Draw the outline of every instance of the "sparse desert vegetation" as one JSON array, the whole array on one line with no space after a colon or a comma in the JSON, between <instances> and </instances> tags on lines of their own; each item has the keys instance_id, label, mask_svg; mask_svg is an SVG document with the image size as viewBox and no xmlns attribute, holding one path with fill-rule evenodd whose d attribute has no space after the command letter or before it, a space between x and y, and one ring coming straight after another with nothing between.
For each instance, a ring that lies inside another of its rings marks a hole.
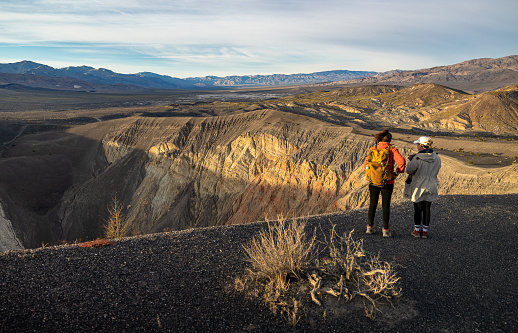
<instances>
[{"instance_id":1,"label":"sparse desert vegetation","mask_svg":"<svg viewBox=\"0 0 518 333\"><path fill-rule=\"evenodd\" d=\"M347 307L349 303L358 297L362 298L365 313L367 317L374 319L378 310L377 306L379 302L394 300L401 296L401 291L398 285L399 278L393 264L381 261L379 256L363 249L363 239L353 240L353 231L338 235L333 226L328 237L318 246L315 233L307 232L305 220L290 219L292 220L280 219L268 224L268 228L259 232L244 248L252 265L244 274L236 279L236 289L244 292L250 297L259 297L274 314L280 313L290 325L295 326L311 301L325 309L321 298L329 295L342 301L341 306Z\"/></svg>"}]
</instances>

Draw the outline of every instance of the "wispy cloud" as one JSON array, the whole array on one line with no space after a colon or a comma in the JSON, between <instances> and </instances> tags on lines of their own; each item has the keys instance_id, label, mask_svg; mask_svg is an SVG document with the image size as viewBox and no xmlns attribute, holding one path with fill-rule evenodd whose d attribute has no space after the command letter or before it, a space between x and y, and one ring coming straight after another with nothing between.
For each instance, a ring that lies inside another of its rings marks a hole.
<instances>
[{"instance_id":1,"label":"wispy cloud","mask_svg":"<svg viewBox=\"0 0 518 333\"><path fill-rule=\"evenodd\" d=\"M0 55L0 61L17 56L37 61L53 61L59 52L69 57L67 61L124 70L157 68L163 74L176 75L247 74L281 72L286 73L333 69L386 70L397 68L411 69L450 63L485 56L503 56L517 53L515 39L518 29L512 8L516 8L514 0L495 0L491 2L480 0L434 0L426 1L404 0L385 1L379 0L189 0L154 1L127 0L123 1L19 0L0 1L0 46L11 51ZM30 47L32 54L22 54Z\"/></svg>"}]
</instances>

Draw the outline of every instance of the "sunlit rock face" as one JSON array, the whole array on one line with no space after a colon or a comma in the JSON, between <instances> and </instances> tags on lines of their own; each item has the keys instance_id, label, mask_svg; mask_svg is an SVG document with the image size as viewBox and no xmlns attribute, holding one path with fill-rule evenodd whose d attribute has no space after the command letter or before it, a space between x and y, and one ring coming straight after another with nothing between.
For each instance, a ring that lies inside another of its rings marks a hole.
<instances>
[{"instance_id":1,"label":"sunlit rock face","mask_svg":"<svg viewBox=\"0 0 518 333\"><path fill-rule=\"evenodd\" d=\"M235 116L200 119L184 119L182 123L171 123L167 125L172 131L165 130L163 120L154 120L162 124L148 124L149 128L156 128L154 137L143 150L146 161L141 172L144 176L128 201L127 222L131 233L143 233L172 229L244 223L282 216L301 216L354 208L364 203L364 195L354 201L343 199L357 188L349 178L362 163L364 154L370 143L364 139L351 134L350 128L326 125L309 118L272 111L261 111ZM131 150L125 142L136 142L122 132L104 140L104 146L109 161L115 163ZM135 125L132 129L127 129L143 137L147 136L143 127Z\"/></svg>"}]
</instances>

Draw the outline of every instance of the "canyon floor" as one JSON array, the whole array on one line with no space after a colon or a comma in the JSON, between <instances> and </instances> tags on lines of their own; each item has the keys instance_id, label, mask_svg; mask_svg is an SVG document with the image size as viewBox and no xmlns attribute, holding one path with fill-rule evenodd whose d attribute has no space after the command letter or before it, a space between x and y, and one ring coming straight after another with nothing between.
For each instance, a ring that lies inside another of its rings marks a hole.
<instances>
[{"instance_id":1,"label":"canyon floor","mask_svg":"<svg viewBox=\"0 0 518 333\"><path fill-rule=\"evenodd\" d=\"M411 238L413 208L409 200L393 203L391 218L392 239L382 238L380 234L364 235L366 209L361 209L340 213L309 217L307 227L310 233L315 227L320 241L333 223L340 234L354 229L354 239L364 238L364 250L380 254L381 259L396 263L403 295L393 308L384 306L375 320L367 319L359 304L324 300L322 308L311 302L309 294L303 300L303 309L296 328L289 326L281 316L271 314L259 299L249 299L234 289L233 282L249 265L243 247L260 230L268 226L264 222L224 227L213 227L124 238L116 241L115 245L96 248L86 248L70 245L0 253L0 332L141 331L194 332L295 332L303 331L342 332L510 332L518 330L518 286L515 278L518 274L516 234L518 227L517 194L471 196L463 195L443 196L433 205L430 235L428 239ZM376 222L379 226L382 213L378 210Z\"/></svg>"}]
</instances>

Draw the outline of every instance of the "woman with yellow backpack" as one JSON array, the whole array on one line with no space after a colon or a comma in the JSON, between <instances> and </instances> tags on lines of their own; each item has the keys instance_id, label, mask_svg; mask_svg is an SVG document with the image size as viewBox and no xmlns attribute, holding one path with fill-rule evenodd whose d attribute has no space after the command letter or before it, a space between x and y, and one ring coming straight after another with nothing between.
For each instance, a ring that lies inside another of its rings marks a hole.
<instances>
[{"instance_id":1,"label":"woman with yellow backpack","mask_svg":"<svg viewBox=\"0 0 518 333\"><path fill-rule=\"evenodd\" d=\"M375 146L370 149L363 165L366 171L366 178L369 182L369 187L370 201L368 213L368 223L366 233L371 234L375 233L374 220L376 210L380 194L382 198L383 224L383 237L392 237L389 227L390 213L390 202L394 187L394 183L397 175L405 171L406 161L396 148L391 145L392 135L387 128L381 132L375 135ZM395 164L397 164L397 168L394 173Z\"/></svg>"}]
</instances>

